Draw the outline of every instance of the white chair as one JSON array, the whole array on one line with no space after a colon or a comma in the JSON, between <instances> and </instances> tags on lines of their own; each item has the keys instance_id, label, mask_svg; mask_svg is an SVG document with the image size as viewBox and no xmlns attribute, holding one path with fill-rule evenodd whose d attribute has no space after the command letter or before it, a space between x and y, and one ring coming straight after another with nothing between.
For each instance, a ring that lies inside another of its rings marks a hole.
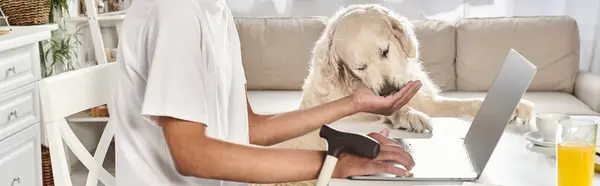
<instances>
[{"instance_id":1,"label":"white chair","mask_svg":"<svg viewBox=\"0 0 600 186\"><path fill-rule=\"evenodd\" d=\"M69 126L65 118L81 111L108 103L112 97L112 79L116 70L116 63L107 63L63 73L43 79L39 82L41 103L43 118L46 129L50 152L54 181L55 185L64 186L72 186L72 181L70 176L69 169L63 144L66 143L75 155L89 171L85 186L96 186L99 179L106 186L116 186L115 179L107 170L102 167L105 157L111 141L114 135L113 122L108 122L102 134L96 150L93 157L75 135Z\"/></svg>"}]
</instances>

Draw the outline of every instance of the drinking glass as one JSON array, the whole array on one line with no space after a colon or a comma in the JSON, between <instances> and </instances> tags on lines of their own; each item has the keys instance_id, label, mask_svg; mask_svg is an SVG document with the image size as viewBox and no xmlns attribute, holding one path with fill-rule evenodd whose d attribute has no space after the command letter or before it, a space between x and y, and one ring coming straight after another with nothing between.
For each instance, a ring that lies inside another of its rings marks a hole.
<instances>
[{"instance_id":1,"label":"drinking glass","mask_svg":"<svg viewBox=\"0 0 600 186\"><path fill-rule=\"evenodd\" d=\"M594 170L594 165L596 141L596 136L598 127L596 122L592 120L570 118L570 119L559 120L559 125L557 129L557 162L558 186L592 186Z\"/></svg>"}]
</instances>

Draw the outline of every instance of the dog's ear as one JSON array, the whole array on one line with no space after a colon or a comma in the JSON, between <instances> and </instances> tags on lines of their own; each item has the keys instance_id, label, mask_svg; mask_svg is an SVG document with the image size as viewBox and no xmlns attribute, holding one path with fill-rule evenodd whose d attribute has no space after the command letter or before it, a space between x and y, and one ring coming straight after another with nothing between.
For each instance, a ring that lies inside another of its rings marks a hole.
<instances>
[{"instance_id":1,"label":"dog's ear","mask_svg":"<svg viewBox=\"0 0 600 186\"><path fill-rule=\"evenodd\" d=\"M387 9L383 8L384 9L380 9L387 15L387 21L390 28L393 32L395 37L398 39L403 51L407 56L408 58L412 58L414 59L419 58L419 43L416 37L414 30L414 25L406 18L398 15Z\"/></svg>"},{"instance_id":2,"label":"dog's ear","mask_svg":"<svg viewBox=\"0 0 600 186\"><path fill-rule=\"evenodd\" d=\"M334 80L338 76L339 68L338 62L334 53L333 48L332 40L333 34L333 29L331 25L328 25L325 30L321 37L317 40L314 48L313 49L313 62L316 64L312 64L316 66L316 70L320 70L324 77L328 80Z\"/></svg>"},{"instance_id":3,"label":"dog's ear","mask_svg":"<svg viewBox=\"0 0 600 186\"><path fill-rule=\"evenodd\" d=\"M320 37L316 42L312 52L313 56L312 65L315 70L320 70L320 72L326 80L332 85L340 83L346 85L346 87L355 87L356 82L352 72L343 65L341 59L336 54L333 42L334 34L340 20L348 13L358 9L367 9L372 8L372 5L365 5L358 4L354 5L350 5L339 10L332 16L328 19L324 30Z\"/></svg>"},{"instance_id":4,"label":"dog's ear","mask_svg":"<svg viewBox=\"0 0 600 186\"><path fill-rule=\"evenodd\" d=\"M312 52L313 56L313 66L318 67L315 69L320 69L325 78L335 84L336 78L340 78L340 61L335 54L335 49L333 45L333 37L339 21L349 12L356 9L362 8L365 5L351 5L337 11L334 15L330 17L326 23L325 28L319 39L316 42Z\"/></svg>"},{"instance_id":5,"label":"dog's ear","mask_svg":"<svg viewBox=\"0 0 600 186\"><path fill-rule=\"evenodd\" d=\"M353 73L348 68L344 63L335 53L335 47L332 43L331 38L326 38L324 34L318 41L313 53L314 55L314 61L316 64L318 69L323 76L324 80L328 81L330 85L337 85L341 87L349 88L356 87L356 79Z\"/></svg>"},{"instance_id":6,"label":"dog's ear","mask_svg":"<svg viewBox=\"0 0 600 186\"><path fill-rule=\"evenodd\" d=\"M338 63L338 75L339 73L338 79L342 86L346 88L348 90L355 90L357 87L359 80L359 78L355 76L355 75L344 62L340 61Z\"/></svg>"}]
</instances>

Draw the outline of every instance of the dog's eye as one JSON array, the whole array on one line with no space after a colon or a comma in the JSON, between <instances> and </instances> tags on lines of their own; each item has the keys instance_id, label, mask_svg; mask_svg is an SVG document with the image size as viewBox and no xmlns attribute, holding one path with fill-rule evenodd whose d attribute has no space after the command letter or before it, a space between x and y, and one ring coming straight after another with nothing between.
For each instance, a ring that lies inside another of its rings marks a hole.
<instances>
[{"instance_id":1,"label":"dog's eye","mask_svg":"<svg viewBox=\"0 0 600 186\"><path fill-rule=\"evenodd\" d=\"M389 44L385 49L381 49L380 51L381 57L387 58L387 55L389 51Z\"/></svg>"},{"instance_id":2,"label":"dog's eye","mask_svg":"<svg viewBox=\"0 0 600 186\"><path fill-rule=\"evenodd\" d=\"M361 71L366 69L367 65L364 65L356 69L359 70Z\"/></svg>"}]
</instances>

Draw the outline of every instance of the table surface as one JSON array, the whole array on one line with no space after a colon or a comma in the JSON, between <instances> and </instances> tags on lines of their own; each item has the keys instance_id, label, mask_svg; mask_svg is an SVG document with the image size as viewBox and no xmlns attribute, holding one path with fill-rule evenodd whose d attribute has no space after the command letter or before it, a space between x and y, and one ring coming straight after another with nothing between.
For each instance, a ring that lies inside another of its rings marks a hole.
<instances>
[{"instance_id":1,"label":"table surface","mask_svg":"<svg viewBox=\"0 0 600 186\"><path fill-rule=\"evenodd\" d=\"M541 147L535 146L530 142L524 138L524 134L535 129L535 118L530 125L521 125L509 124L501 138L493 154L478 181L473 183L481 183L491 185L516 186L552 186L556 185L556 161L554 148ZM434 133L433 137L464 137L472 120L469 118L433 118ZM365 181L342 179L332 179L329 185L334 186L342 185L347 186L360 185L381 186L388 185L401 186L424 185L462 185L462 182L451 182L383 181ZM331 125L340 130L365 134L369 132L379 131L385 126L367 125L356 127L360 124L346 123L342 125L335 123ZM403 137L408 135L402 132L394 131L390 137ZM594 181L594 186L600 186L600 174L595 174ZM600 121L600 117L596 116L572 116L580 118L588 118Z\"/></svg>"}]
</instances>

